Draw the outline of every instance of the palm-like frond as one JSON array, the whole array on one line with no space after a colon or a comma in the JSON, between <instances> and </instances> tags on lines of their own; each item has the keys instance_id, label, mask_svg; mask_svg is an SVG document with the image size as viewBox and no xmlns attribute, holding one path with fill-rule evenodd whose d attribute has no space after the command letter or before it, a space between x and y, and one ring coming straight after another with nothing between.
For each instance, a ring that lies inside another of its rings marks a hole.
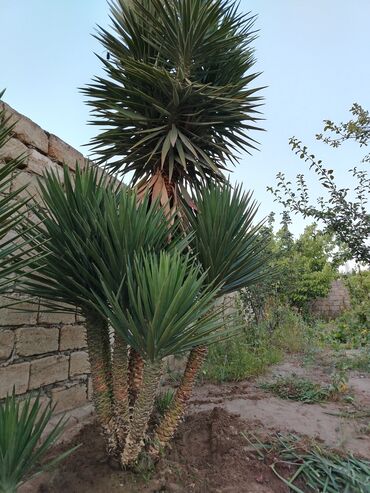
<instances>
[{"instance_id":1,"label":"palm-like frond","mask_svg":"<svg viewBox=\"0 0 370 493\"><path fill-rule=\"evenodd\" d=\"M238 149L248 151L256 145L250 134L250 130L257 130L258 110L261 98L255 94L260 90L250 85L259 74L250 72L254 62L252 44L256 35L253 29L254 17L237 13L234 3L229 0L117 0L111 7L112 33L100 27L97 37L109 53L109 60L101 58L107 76L94 78L93 82L82 90L88 97L88 104L93 107L93 124L107 129L92 140L93 150L98 154L100 162L106 164L112 171L133 172L132 183L141 185L158 172L162 172L173 183L198 185L213 179L222 180L227 160L235 161Z\"/></svg>"},{"instance_id":2,"label":"palm-like frond","mask_svg":"<svg viewBox=\"0 0 370 493\"><path fill-rule=\"evenodd\" d=\"M52 429L42 438L43 433L51 418L54 408L47 406L43 411L38 395L35 399L29 395L24 402L20 402L13 393L0 404L0 493L15 493L17 489L27 478L55 465L76 449L76 447L67 451L42 466L41 462L63 432L66 420L62 417Z\"/></svg>"},{"instance_id":3,"label":"palm-like frond","mask_svg":"<svg viewBox=\"0 0 370 493\"><path fill-rule=\"evenodd\" d=\"M106 293L109 303L101 302L101 308L118 334L147 360L157 361L168 355L180 353L202 344L209 344L224 335L221 330L224 324L219 311L213 310L217 288L211 288L205 284L205 275L193 261L176 251L155 254L143 254L135 259L128 269L127 278L128 300L122 298L119 292L117 296L107 288Z\"/></svg>"},{"instance_id":4,"label":"palm-like frond","mask_svg":"<svg viewBox=\"0 0 370 493\"><path fill-rule=\"evenodd\" d=\"M162 210L154 203L150 206L146 198L138 205L136 193L131 190L116 187L107 177L98 177L98 170L89 167L82 171L77 168L74 180L65 167L63 181L52 172L47 172L44 181L40 183L42 203L34 211L41 225L37 227L39 236L36 241L31 234L24 233L33 247L44 258L37 258L32 265L36 270L25 279L25 288L29 294L37 294L49 302L49 307L56 308L63 303L94 308L95 294L104 297L103 289L97 271L101 274L112 292L117 293L126 274L127 259L143 248L158 251L168 246L168 234L174 234L177 225L169 226Z\"/></svg>"},{"instance_id":5,"label":"palm-like frond","mask_svg":"<svg viewBox=\"0 0 370 493\"><path fill-rule=\"evenodd\" d=\"M258 208L257 204L253 199L251 193L244 193L239 185L234 188L228 183L221 185L213 185L201 191L195 192L193 199L196 205L196 211L187 208L187 218L193 233L191 245L193 251L206 273L207 282L221 284L220 295L232 292L257 282L266 275L266 241L259 233L263 223L253 224Z\"/></svg>"},{"instance_id":6,"label":"palm-like frond","mask_svg":"<svg viewBox=\"0 0 370 493\"><path fill-rule=\"evenodd\" d=\"M25 190L26 186L11 189L11 185L18 171L23 165L26 155L20 155L19 157L0 164L0 293L3 294L13 285L18 276L20 276L28 264L28 260L24 257L29 251L29 246L22 239L16 229L22 221L29 198L19 195ZM5 110L0 110L0 148L6 145L10 138L15 124L9 124L9 117L6 117ZM3 90L0 94L0 101L4 93Z\"/></svg>"}]
</instances>

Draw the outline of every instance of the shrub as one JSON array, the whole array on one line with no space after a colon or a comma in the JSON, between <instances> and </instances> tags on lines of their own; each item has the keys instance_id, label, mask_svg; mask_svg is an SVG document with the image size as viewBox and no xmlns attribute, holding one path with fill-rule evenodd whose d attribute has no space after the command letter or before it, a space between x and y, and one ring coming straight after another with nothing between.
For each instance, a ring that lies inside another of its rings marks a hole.
<instances>
[{"instance_id":1,"label":"shrub","mask_svg":"<svg viewBox=\"0 0 370 493\"><path fill-rule=\"evenodd\" d=\"M204 365L201 378L212 382L239 381L251 377L263 374L269 365L274 364L280 361L282 357L282 353L278 348L274 348L269 345L254 347L249 344L249 338L244 334L228 340L220 342L210 346L208 356Z\"/></svg>"}]
</instances>

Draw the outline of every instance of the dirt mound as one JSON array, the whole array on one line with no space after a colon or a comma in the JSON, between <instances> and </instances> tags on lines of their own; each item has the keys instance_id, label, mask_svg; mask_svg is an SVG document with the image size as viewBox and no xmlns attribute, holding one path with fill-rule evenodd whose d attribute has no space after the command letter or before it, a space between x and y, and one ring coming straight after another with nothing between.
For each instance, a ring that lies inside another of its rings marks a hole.
<instances>
[{"instance_id":1,"label":"dirt mound","mask_svg":"<svg viewBox=\"0 0 370 493\"><path fill-rule=\"evenodd\" d=\"M245 422L241 421L237 415L216 408L212 410L189 416L180 428L171 448L156 466L149 479L142 473L135 474L112 469L106 462L102 440L96 427L92 425L85 427L75 441L83 444L48 480L43 482L39 488L39 493L113 493L117 492L130 493L182 492L207 493L285 493L289 490L274 474L268 464L261 460L242 435L241 431L247 431ZM286 471L287 475L293 471Z\"/></svg>"}]
</instances>

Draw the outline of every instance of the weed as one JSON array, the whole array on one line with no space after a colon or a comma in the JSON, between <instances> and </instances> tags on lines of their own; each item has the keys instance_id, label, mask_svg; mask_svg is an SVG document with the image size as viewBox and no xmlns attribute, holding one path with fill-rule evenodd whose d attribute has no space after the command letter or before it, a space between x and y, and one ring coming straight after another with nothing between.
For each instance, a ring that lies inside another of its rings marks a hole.
<instances>
[{"instance_id":1,"label":"weed","mask_svg":"<svg viewBox=\"0 0 370 493\"><path fill-rule=\"evenodd\" d=\"M174 390L170 389L168 389L163 392L160 393L156 398L155 407L159 414L163 416L165 412L170 405L173 399L174 395Z\"/></svg>"},{"instance_id":2,"label":"weed","mask_svg":"<svg viewBox=\"0 0 370 493\"><path fill-rule=\"evenodd\" d=\"M260 388L266 390L283 399L299 401L307 403L317 403L331 399L331 400L335 399L338 395L348 391L347 378L347 374L337 373L333 375L331 384L327 385L321 385L305 378L299 377L294 374L284 377L280 376L271 382L261 383Z\"/></svg>"},{"instance_id":3,"label":"weed","mask_svg":"<svg viewBox=\"0 0 370 493\"><path fill-rule=\"evenodd\" d=\"M307 379L298 377L295 375L284 377L279 377L272 382L261 383L260 388L264 389L283 399L299 401L308 403L321 402L328 399L328 392L327 388L322 386Z\"/></svg>"},{"instance_id":4,"label":"weed","mask_svg":"<svg viewBox=\"0 0 370 493\"><path fill-rule=\"evenodd\" d=\"M274 364L280 361L283 353L279 350L268 346L264 347L252 347L246 343L245 339L242 334L241 336L214 344L209 348L208 356L203 368L201 379L219 383L227 381L240 381L246 378L259 375L264 373L269 365Z\"/></svg>"}]
</instances>

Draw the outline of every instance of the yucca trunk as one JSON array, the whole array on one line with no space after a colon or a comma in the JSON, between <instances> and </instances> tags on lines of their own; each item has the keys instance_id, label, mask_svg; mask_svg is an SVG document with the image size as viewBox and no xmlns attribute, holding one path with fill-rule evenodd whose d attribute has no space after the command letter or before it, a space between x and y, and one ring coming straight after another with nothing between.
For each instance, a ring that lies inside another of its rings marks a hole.
<instances>
[{"instance_id":1,"label":"yucca trunk","mask_svg":"<svg viewBox=\"0 0 370 493\"><path fill-rule=\"evenodd\" d=\"M141 355L134 349L130 347L129 356L128 372L129 380L129 402L131 409L134 405L140 390L142 383L143 379L144 361Z\"/></svg>"},{"instance_id":2,"label":"yucca trunk","mask_svg":"<svg viewBox=\"0 0 370 493\"><path fill-rule=\"evenodd\" d=\"M174 435L180 422L184 415L187 403L191 395L196 379L198 373L204 361L208 351L207 346L199 346L192 349L189 355L183 376L174 397L161 422L156 429L153 442L150 448L150 454L155 457L159 454L160 450L164 448Z\"/></svg>"},{"instance_id":3,"label":"yucca trunk","mask_svg":"<svg viewBox=\"0 0 370 493\"><path fill-rule=\"evenodd\" d=\"M93 400L98 420L103 430L106 441L107 450L110 455L116 447L115 433L112 427L113 410L112 393L112 379L111 354L108 323L106 319L93 311L85 310L83 314L86 320L87 343L91 373L93 392Z\"/></svg>"},{"instance_id":4,"label":"yucca trunk","mask_svg":"<svg viewBox=\"0 0 370 493\"><path fill-rule=\"evenodd\" d=\"M118 450L122 450L128 431L130 417L129 412L129 399L128 376L128 348L122 337L115 332L113 349L112 372L113 401L114 405L114 417Z\"/></svg>"},{"instance_id":5,"label":"yucca trunk","mask_svg":"<svg viewBox=\"0 0 370 493\"><path fill-rule=\"evenodd\" d=\"M162 372L162 361L156 361L154 362L146 362L144 366L142 385L136 400L132 413L129 431L126 440L126 444L121 456L121 462L122 466L129 466L135 463L143 447L145 434L147 430L149 420L153 410L156 395Z\"/></svg>"}]
</instances>

